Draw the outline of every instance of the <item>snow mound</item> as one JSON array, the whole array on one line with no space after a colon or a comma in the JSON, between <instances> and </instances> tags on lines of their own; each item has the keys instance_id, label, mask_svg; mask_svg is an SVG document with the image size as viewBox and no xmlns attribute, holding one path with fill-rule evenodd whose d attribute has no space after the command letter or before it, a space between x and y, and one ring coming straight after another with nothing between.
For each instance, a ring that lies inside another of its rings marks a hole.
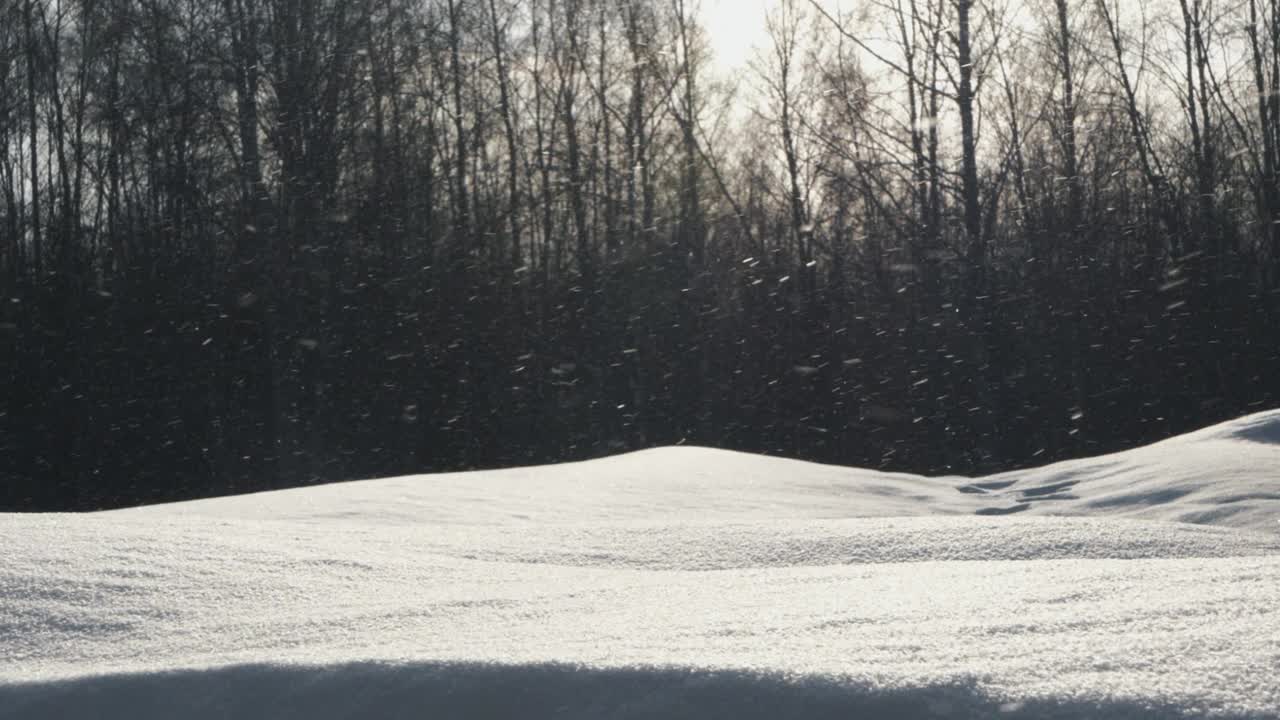
<instances>
[{"instance_id":1,"label":"snow mound","mask_svg":"<svg viewBox=\"0 0 1280 720\"><path fill-rule=\"evenodd\" d=\"M1279 410L1253 415L1134 450L980 478L932 478L848 468L697 447L659 448L585 462L505 470L372 480L119 511L131 513L323 522L368 520L383 524L525 525L530 527L578 523L610 524L679 519L705 523L953 515L1004 515L1109 516L1212 525L1273 533L1280 532L1280 416Z\"/></svg>"},{"instance_id":2,"label":"snow mound","mask_svg":"<svg viewBox=\"0 0 1280 720\"><path fill-rule=\"evenodd\" d=\"M299 718L390 717L545 718L841 717L1280 718L1280 537L1277 524L1280 413L1266 413L1116 455L977 479L896 475L696 448L669 448L562 466L377 480L85 515L0 515L0 718Z\"/></svg>"},{"instance_id":3,"label":"snow mound","mask_svg":"<svg viewBox=\"0 0 1280 720\"><path fill-rule=\"evenodd\" d=\"M133 509L116 512L311 521L375 521L381 524L537 525L542 524L643 522L661 518L679 518L714 521L876 517L969 512L969 507L955 504L964 499L947 483L911 475L882 473L708 448L681 446L640 451L591 461L501 470L370 480Z\"/></svg>"},{"instance_id":4,"label":"snow mound","mask_svg":"<svg viewBox=\"0 0 1280 720\"><path fill-rule=\"evenodd\" d=\"M1280 445L1280 409L1255 414L1221 424L1165 442L1174 444L1207 439L1224 440L1240 440L1263 444Z\"/></svg>"},{"instance_id":5,"label":"snow mound","mask_svg":"<svg viewBox=\"0 0 1280 720\"><path fill-rule=\"evenodd\" d=\"M1007 473L982 479L964 486L988 504L987 512L1068 515L1111 516L1205 524L1280 533L1280 411L1270 411L1246 417L1141 448L1098 458L1064 462L1038 469Z\"/></svg>"}]
</instances>

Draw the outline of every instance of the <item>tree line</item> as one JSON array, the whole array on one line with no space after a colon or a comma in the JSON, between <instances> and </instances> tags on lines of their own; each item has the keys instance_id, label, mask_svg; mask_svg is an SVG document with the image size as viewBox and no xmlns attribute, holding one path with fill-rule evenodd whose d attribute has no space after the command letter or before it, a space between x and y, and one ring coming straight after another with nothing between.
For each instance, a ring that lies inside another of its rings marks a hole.
<instances>
[{"instance_id":1,"label":"tree line","mask_svg":"<svg viewBox=\"0 0 1280 720\"><path fill-rule=\"evenodd\" d=\"M865 0L857 5L778 0L751 67L729 73L716 64L695 0L0 0L0 505L8 509L89 509L376 476L570 460L681 442L901 471L976 474L1118 449L1272 405L1280 398L1280 11L1276 1L1151 0L1138 6L1113 0Z\"/></svg>"}]
</instances>

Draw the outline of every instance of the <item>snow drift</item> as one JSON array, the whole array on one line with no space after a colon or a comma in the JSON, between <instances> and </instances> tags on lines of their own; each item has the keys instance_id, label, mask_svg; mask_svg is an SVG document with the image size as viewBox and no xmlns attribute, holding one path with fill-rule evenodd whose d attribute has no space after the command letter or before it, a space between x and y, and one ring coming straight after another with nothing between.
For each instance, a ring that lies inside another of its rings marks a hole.
<instances>
[{"instance_id":1,"label":"snow drift","mask_svg":"<svg viewBox=\"0 0 1280 720\"><path fill-rule=\"evenodd\" d=\"M894 475L696 448L668 448L561 466L378 480L85 515L0 515L0 718L676 717L1280 717L1280 413L1272 411L1119 454L978 479Z\"/></svg>"}]
</instances>

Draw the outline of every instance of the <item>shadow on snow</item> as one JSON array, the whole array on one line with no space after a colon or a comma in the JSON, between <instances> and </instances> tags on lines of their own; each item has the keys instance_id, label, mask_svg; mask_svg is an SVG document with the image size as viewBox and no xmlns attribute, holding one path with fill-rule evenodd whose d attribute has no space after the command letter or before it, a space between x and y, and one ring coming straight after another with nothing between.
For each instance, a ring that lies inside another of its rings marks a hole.
<instances>
[{"instance_id":1,"label":"shadow on snow","mask_svg":"<svg viewBox=\"0 0 1280 720\"><path fill-rule=\"evenodd\" d=\"M394 663L365 662L325 666L247 665L201 670L114 675L58 681L0 685L0 718L129 718L135 720L154 718L257 718L322 720L342 718L591 719L619 718L706 719L798 718L840 720L890 718L1006 718L1016 720L1039 718L1110 718L1161 719L1204 716L1205 708L1185 708L1134 701L1035 700L1018 703L992 697L970 680L940 685L885 688L851 680L732 671L709 671L672 668L596 669L554 664L512 665L461 663ZM1221 719L1252 717L1220 714Z\"/></svg>"}]
</instances>

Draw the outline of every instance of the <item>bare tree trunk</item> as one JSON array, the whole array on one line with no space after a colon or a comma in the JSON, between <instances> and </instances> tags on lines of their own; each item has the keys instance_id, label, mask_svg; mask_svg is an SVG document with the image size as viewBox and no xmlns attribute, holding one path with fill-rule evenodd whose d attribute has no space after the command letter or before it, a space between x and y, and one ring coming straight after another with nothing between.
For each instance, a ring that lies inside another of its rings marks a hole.
<instances>
[{"instance_id":1,"label":"bare tree trunk","mask_svg":"<svg viewBox=\"0 0 1280 720\"><path fill-rule=\"evenodd\" d=\"M918 69L918 13L915 0L909 0L909 13L899 4L895 6L895 17L903 59L903 67L906 71L907 105L911 152L911 192L914 227L910 241L912 261L923 269L928 267L925 248L929 222L928 201L927 163L921 105L924 88ZM932 273L925 269L923 276L924 293L928 298L933 292Z\"/></svg>"},{"instance_id":2,"label":"bare tree trunk","mask_svg":"<svg viewBox=\"0 0 1280 720\"><path fill-rule=\"evenodd\" d=\"M43 273L43 245L41 229L41 221L38 130L37 109L38 98L37 89L37 69L40 65L34 30L35 21L33 7L36 0L26 0L24 7L25 53L27 84L27 99L30 163L31 216L33 273L38 279Z\"/></svg>"},{"instance_id":3,"label":"bare tree trunk","mask_svg":"<svg viewBox=\"0 0 1280 720\"><path fill-rule=\"evenodd\" d=\"M561 118L564 124L568 193L575 234L575 256L583 289L588 298L594 295L596 284L595 260L585 198L585 180L582 166L581 139L579 134L577 99L580 81L579 72L582 55L579 23L579 0L566 0L564 7L564 31L567 38L567 57L562 55L557 63L559 86L557 97Z\"/></svg>"},{"instance_id":4,"label":"bare tree trunk","mask_svg":"<svg viewBox=\"0 0 1280 720\"><path fill-rule=\"evenodd\" d=\"M929 184L928 217L929 248L940 249L942 234L942 169L940 161L939 121L941 108L942 96L939 85L941 59L940 46L941 30L934 29L929 56L928 133L927 149ZM941 19L945 5L943 0L937 0L934 21L935 28L941 25Z\"/></svg>"},{"instance_id":5,"label":"bare tree trunk","mask_svg":"<svg viewBox=\"0 0 1280 720\"><path fill-rule=\"evenodd\" d=\"M1076 115L1075 80L1071 56L1072 36L1068 13L1068 0L1055 0L1058 24L1057 30L1059 71L1062 83L1061 116L1061 125L1063 168L1068 185L1068 196L1067 217L1079 223L1082 207L1082 180L1079 169L1076 129Z\"/></svg>"},{"instance_id":6,"label":"bare tree trunk","mask_svg":"<svg viewBox=\"0 0 1280 720\"><path fill-rule=\"evenodd\" d=\"M613 112L609 104L608 95L610 79L608 71L608 17L605 4L601 3L599 7L598 24L598 63L597 98L600 128L603 144L602 152L603 196L600 201L603 205L605 247L610 261L616 259L619 247L617 227L617 206L612 127Z\"/></svg>"},{"instance_id":7,"label":"bare tree trunk","mask_svg":"<svg viewBox=\"0 0 1280 720\"><path fill-rule=\"evenodd\" d=\"M639 0L627 0L624 6L624 23L629 52L631 84L625 136L628 156L627 179L628 215L628 236L633 247L642 236L651 239L653 230L655 194L652 169L649 156L650 136L648 132L648 80L651 73L652 54L647 48L641 14L642 10L648 6Z\"/></svg>"},{"instance_id":8,"label":"bare tree trunk","mask_svg":"<svg viewBox=\"0 0 1280 720\"><path fill-rule=\"evenodd\" d=\"M971 42L971 12L974 0L956 0L958 26L955 38L958 64L957 106L961 124L961 191L964 210L964 224L966 231L971 300L984 293L983 287L986 262L986 244L983 236L982 213L979 191L977 168L976 128L973 79L974 63Z\"/></svg>"},{"instance_id":9,"label":"bare tree trunk","mask_svg":"<svg viewBox=\"0 0 1280 720\"><path fill-rule=\"evenodd\" d=\"M107 158L107 230L110 259L106 270L117 277L122 273L125 264L123 234L121 230L121 200L123 137L123 112L121 96L121 42L117 39L112 45L107 93L107 133L108 137ZM240 97L237 91L237 106ZM237 228L236 237L241 234Z\"/></svg>"},{"instance_id":10,"label":"bare tree trunk","mask_svg":"<svg viewBox=\"0 0 1280 720\"><path fill-rule=\"evenodd\" d=\"M1280 231L1277 227L1278 213L1280 209L1280 194L1277 187L1277 125L1280 121L1272 112L1272 102L1268 95L1267 68L1262 51L1259 25L1258 0L1250 0L1248 32L1257 103L1258 123L1263 146L1259 197L1259 219L1262 225L1263 240L1271 258L1272 283L1280 279L1275 271L1280 268ZM1276 56L1277 50L1273 47L1271 55Z\"/></svg>"},{"instance_id":11,"label":"bare tree trunk","mask_svg":"<svg viewBox=\"0 0 1280 720\"><path fill-rule=\"evenodd\" d=\"M510 87L510 75L507 64L507 41L500 22L495 0L489 0L492 48L495 60L499 87L499 105L507 148L507 167L508 217L510 253L510 263L513 268L519 267L522 253L521 222L522 206L519 187L519 150Z\"/></svg>"},{"instance_id":12,"label":"bare tree trunk","mask_svg":"<svg viewBox=\"0 0 1280 720\"><path fill-rule=\"evenodd\" d=\"M696 136L697 96L697 73L693 58L694 49L688 9L685 0L674 0L677 40L680 52L679 73L682 83L682 91L677 112L681 133L681 182L680 246L682 252L688 252L698 266L702 263L704 251L704 233L700 187L700 174L701 160Z\"/></svg>"},{"instance_id":13,"label":"bare tree trunk","mask_svg":"<svg viewBox=\"0 0 1280 720\"><path fill-rule=\"evenodd\" d=\"M51 25L47 16L41 16L45 47L49 55L48 64L49 96L53 111L47 133L52 152L56 157L58 185L60 192L60 208L50 206L50 217L58 219L60 227L57 232L57 269L65 288L70 288L74 271L74 257L78 240L75 229L79 221L79 208L72 205L74 201L71 178L71 166L67 154L67 124L62 85L61 28L62 17L57 17Z\"/></svg>"},{"instance_id":14,"label":"bare tree trunk","mask_svg":"<svg viewBox=\"0 0 1280 720\"><path fill-rule=\"evenodd\" d=\"M450 252L450 273L460 273L465 270L466 257L472 248L471 217L468 189L468 140L464 120L464 109L462 97L464 84L461 56L461 0L447 0L449 27L448 37L450 57L451 91L454 128L456 138L454 192L455 205L454 236Z\"/></svg>"},{"instance_id":15,"label":"bare tree trunk","mask_svg":"<svg viewBox=\"0 0 1280 720\"><path fill-rule=\"evenodd\" d=\"M1189 10L1187 0L1179 0L1183 23L1182 35L1185 69L1184 81L1186 94L1182 101L1186 115L1191 138L1193 158L1196 175L1196 203L1199 210L1197 228L1192 232L1193 245L1185 250L1207 250L1206 236L1207 228L1204 222L1207 213L1205 191L1206 169L1205 165L1206 153L1206 140L1201 131L1201 122L1193 64L1195 60L1193 37L1193 26L1196 21Z\"/></svg>"},{"instance_id":16,"label":"bare tree trunk","mask_svg":"<svg viewBox=\"0 0 1280 720\"><path fill-rule=\"evenodd\" d=\"M539 202L541 233L539 273L544 288L547 284L553 272L558 272L561 268L564 241L555 233L555 226L552 171L552 156L555 150L553 113L546 113L546 90L543 78L547 71L546 54L553 50L544 49L545 29L539 7L535 4L532 10L531 35L534 69L534 116L535 164L538 176ZM546 13L547 20L554 16L550 8ZM546 308L544 303L542 316L545 321Z\"/></svg>"}]
</instances>

